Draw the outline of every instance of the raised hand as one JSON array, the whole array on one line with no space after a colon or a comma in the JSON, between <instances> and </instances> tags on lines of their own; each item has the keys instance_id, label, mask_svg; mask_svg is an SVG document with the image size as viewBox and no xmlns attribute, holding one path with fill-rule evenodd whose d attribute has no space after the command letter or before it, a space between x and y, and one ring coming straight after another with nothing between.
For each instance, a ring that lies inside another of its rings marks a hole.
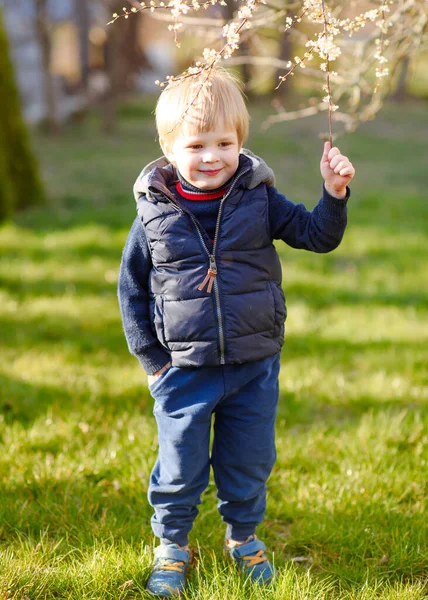
<instances>
[{"instance_id":1,"label":"raised hand","mask_svg":"<svg viewBox=\"0 0 428 600\"><path fill-rule=\"evenodd\" d=\"M331 147L331 144L328 140L324 145L324 149L320 165L321 174L325 182L325 186L330 195L339 198L344 198L346 195L346 187L355 175L355 170L349 159L340 152L339 148L335 147Z\"/></svg>"}]
</instances>

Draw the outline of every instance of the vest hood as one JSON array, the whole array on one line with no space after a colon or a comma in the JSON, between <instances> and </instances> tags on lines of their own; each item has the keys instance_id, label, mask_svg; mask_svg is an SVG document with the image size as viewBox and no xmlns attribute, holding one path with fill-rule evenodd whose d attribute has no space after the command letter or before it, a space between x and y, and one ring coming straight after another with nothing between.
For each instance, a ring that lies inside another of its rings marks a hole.
<instances>
[{"instance_id":1,"label":"vest hood","mask_svg":"<svg viewBox=\"0 0 428 600\"><path fill-rule=\"evenodd\" d=\"M142 194L147 194L150 190L151 185L156 181L157 187L164 188L165 194L170 195L168 183L175 177L175 168L164 155L145 166L135 182L133 189L135 199L137 203ZM264 183L268 186L274 186L275 182L274 172L261 158L254 154L250 150L242 148L241 153L251 161L252 169L245 186L251 190L257 187L260 183Z\"/></svg>"}]
</instances>

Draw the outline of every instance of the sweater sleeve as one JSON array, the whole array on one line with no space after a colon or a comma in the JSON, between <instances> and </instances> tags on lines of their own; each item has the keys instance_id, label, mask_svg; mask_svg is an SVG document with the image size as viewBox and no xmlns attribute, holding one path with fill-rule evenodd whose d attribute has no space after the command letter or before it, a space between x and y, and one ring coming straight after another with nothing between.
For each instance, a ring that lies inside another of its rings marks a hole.
<instances>
[{"instance_id":1,"label":"sweater sleeve","mask_svg":"<svg viewBox=\"0 0 428 600\"><path fill-rule=\"evenodd\" d=\"M153 374L164 366L170 359L170 354L160 343L153 331L150 322L149 295L149 277L152 267L152 263L144 228L138 216L134 222L129 233L123 252L118 281L118 297L124 331L130 353L137 357L147 374Z\"/></svg>"},{"instance_id":2,"label":"sweater sleeve","mask_svg":"<svg viewBox=\"0 0 428 600\"><path fill-rule=\"evenodd\" d=\"M342 199L335 198L329 194L323 184L323 193L322 197L312 212L308 211L303 204L294 204L283 195L279 193L275 187L268 187L269 203L269 222L272 239L281 239L293 248L303 249L319 253L326 253L335 249L341 242L347 223L347 202L350 196L350 190L347 186L346 198Z\"/></svg>"}]
</instances>

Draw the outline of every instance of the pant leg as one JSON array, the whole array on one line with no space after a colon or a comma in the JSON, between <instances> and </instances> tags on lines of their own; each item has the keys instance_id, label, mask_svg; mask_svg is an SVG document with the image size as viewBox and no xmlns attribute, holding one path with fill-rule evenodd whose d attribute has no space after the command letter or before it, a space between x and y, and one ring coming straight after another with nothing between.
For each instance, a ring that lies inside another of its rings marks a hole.
<instances>
[{"instance_id":1,"label":"pant leg","mask_svg":"<svg viewBox=\"0 0 428 600\"><path fill-rule=\"evenodd\" d=\"M276 458L275 441L275 421L279 392L278 377L280 365L280 356L278 354L265 360L245 364L245 372L240 365L238 377L233 366L225 367L226 397L217 404L215 413L214 440L211 460L219 497L219 511L223 519L227 524L227 537L242 541L254 533L258 524L263 520L266 506L266 482L270 474ZM236 381L241 386L236 389ZM228 395L228 389L233 392Z\"/></svg>"},{"instance_id":2,"label":"pant leg","mask_svg":"<svg viewBox=\"0 0 428 600\"><path fill-rule=\"evenodd\" d=\"M208 485L209 477L209 446L211 417L214 406L224 394L224 383L220 368L185 368L171 367L150 389L155 401L154 412L158 427L159 448L157 461L151 474L148 495L149 502L155 510L151 523L154 534L165 543L174 542L182 546L187 544L188 536L198 511L197 506L201 501L201 494Z\"/></svg>"}]
</instances>

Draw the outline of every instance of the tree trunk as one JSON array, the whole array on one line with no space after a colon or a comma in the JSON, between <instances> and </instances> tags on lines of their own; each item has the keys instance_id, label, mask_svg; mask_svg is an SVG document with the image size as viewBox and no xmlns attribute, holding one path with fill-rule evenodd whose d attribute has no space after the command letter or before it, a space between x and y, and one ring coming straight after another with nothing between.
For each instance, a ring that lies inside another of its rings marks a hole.
<instances>
[{"instance_id":1,"label":"tree trunk","mask_svg":"<svg viewBox=\"0 0 428 600\"><path fill-rule=\"evenodd\" d=\"M106 132L111 133L116 129L117 102L120 95L134 88L133 76L141 69L148 66L148 62L140 46L139 37L141 13L133 14L129 19L121 18L107 28L108 36L105 44L104 53L105 68L109 83L109 88L103 103L103 127ZM122 13L123 0L105 0L105 5L110 16L114 13Z\"/></svg>"},{"instance_id":2,"label":"tree trunk","mask_svg":"<svg viewBox=\"0 0 428 600\"><path fill-rule=\"evenodd\" d=\"M249 98L252 95L251 92L252 70L251 65L244 63L241 67L242 80L246 94ZM234 15L235 10L239 7L234 0L227 0L226 4L224 7L224 17L228 20L232 20ZM241 38L239 49L236 51L236 55L241 56L246 56L251 54L251 47L250 43L248 39L244 37L244 39Z\"/></svg>"},{"instance_id":3,"label":"tree trunk","mask_svg":"<svg viewBox=\"0 0 428 600\"><path fill-rule=\"evenodd\" d=\"M4 132L2 130L2 123L0 123L0 222L11 215L14 209L14 196L8 170L8 162L6 154L7 145L7 141L4 136Z\"/></svg>"},{"instance_id":4,"label":"tree trunk","mask_svg":"<svg viewBox=\"0 0 428 600\"><path fill-rule=\"evenodd\" d=\"M118 50L118 40L117 29L112 25L106 42L104 48L104 55L105 69L108 80L108 89L105 95L102 105L103 128L106 133L112 133L116 130L117 122L117 102L119 91L118 62L117 58Z\"/></svg>"},{"instance_id":5,"label":"tree trunk","mask_svg":"<svg viewBox=\"0 0 428 600\"><path fill-rule=\"evenodd\" d=\"M82 86L85 92L87 92L88 77L89 71L89 34L90 24L88 0L75 0L76 12L76 17L79 34L80 69Z\"/></svg>"},{"instance_id":6,"label":"tree trunk","mask_svg":"<svg viewBox=\"0 0 428 600\"><path fill-rule=\"evenodd\" d=\"M119 85L121 90L132 90L134 87L133 77L140 71L145 68L149 68L149 64L140 44L139 38L141 25L142 13L136 13L126 20L122 18L118 32L119 68ZM124 4L121 0L120 5ZM119 26L119 23L114 24Z\"/></svg>"},{"instance_id":7,"label":"tree trunk","mask_svg":"<svg viewBox=\"0 0 428 600\"><path fill-rule=\"evenodd\" d=\"M0 113L0 219L9 215L15 210L33 205L40 204L44 201L44 192L39 178L37 164L31 149L28 132L22 117L21 106L11 60L9 54L9 47L0 7L0 97L2 101L2 107Z\"/></svg>"},{"instance_id":8,"label":"tree trunk","mask_svg":"<svg viewBox=\"0 0 428 600\"><path fill-rule=\"evenodd\" d=\"M289 35L289 30L282 33L280 40L279 59L285 62L292 60L293 56L293 45ZM293 78L289 77L286 81L282 82L279 88L274 93L275 96L283 101L290 98L292 91L292 87L291 82ZM281 68L276 71L274 88L279 83L279 78L286 73L286 68Z\"/></svg>"},{"instance_id":9,"label":"tree trunk","mask_svg":"<svg viewBox=\"0 0 428 600\"><path fill-rule=\"evenodd\" d=\"M408 97L408 93L406 88L407 82L407 77L409 69L410 63L410 58L406 56L401 62L398 68L400 69L399 77L396 88L392 96L393 100L400 102L404 101Z\"/></svg>"},{"instance_id":10,"label":"tree trunk","mask_svg":"<svg viewBox=\"0 0 428 600\"><path fill-rule=\"evenodd\" d=\"M50 72L51 54L51 40L50 31L47 13L47 0L36 0L36 26L42 53L42 59L44 78L44 90L46 114L46 120L50 133L55 134L59 134L59 125L58 120L56 96L53 79Z\"/></svg>"}]
</instances>

